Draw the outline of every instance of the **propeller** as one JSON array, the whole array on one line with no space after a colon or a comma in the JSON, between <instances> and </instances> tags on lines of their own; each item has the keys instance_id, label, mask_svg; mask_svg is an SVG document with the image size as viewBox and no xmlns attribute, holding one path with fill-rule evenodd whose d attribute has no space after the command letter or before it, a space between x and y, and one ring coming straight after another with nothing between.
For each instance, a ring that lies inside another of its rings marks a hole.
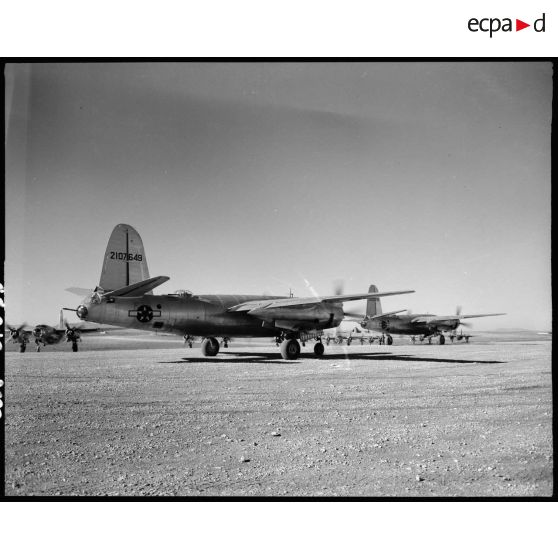
<instances>
[{"instance_id":1,"label":"propeller","mask_svg":"<svg viewBox=\"0 0 558 558\"><path fill-rule=\"evenodd\" d=\"M472 326L473 325L467 322L462 322L460 319L459 321L459 325L464 326L468 328L471 328ZM460 305L459 304L456 308L456 316L460 317L462 310L462 306Z\"/></svg>"},{"instance_id":2,"label":"propeller","mask_svg":"<svg viewBox=\"0 0 558 558\"><path fill-rule=\"evenodd\" d=\"M333 282L334 290L334 295L339 296L344 294L344 279L337 279ZM344 311L344 318L352 318L357 320L360 322L366 319L366 316L361 313L351 312Z\"/></svg>"},{"instance_id":3,"label":"propeller","mask_svg":"<svg viewBox=\"0 0 558 558\"><path fill-rule=\"evenodd\" d=\"M339 296L343 295L344 293L344 280L340 279L338 279L334 281L334 295Z\"/></svg>"},{"instance_id":4,"label":"propeller","mask_svg":"<svg viewBox=\"0 0 558 558\"><path fill-rule=\"evenodd\" d=\"M64 325L66 329L66 330L65 334L68 341L71 341L76 340L80 338L80 334L81 328L78 326L71 327L67 320L64 320Z\"/></svg>"},{"instance_id":5,"label":"propeller","mask_svg":"<svg viewBox=\"0 0 558 558\"><path fill-rule=\"evenodd\" d=\"M13 339L17 339L19 336L21 331L27 326L27 325L26 321L18 327L13 327L8 324L6 324L10 332L10 337Z\"/></svg>"}]
</instances>

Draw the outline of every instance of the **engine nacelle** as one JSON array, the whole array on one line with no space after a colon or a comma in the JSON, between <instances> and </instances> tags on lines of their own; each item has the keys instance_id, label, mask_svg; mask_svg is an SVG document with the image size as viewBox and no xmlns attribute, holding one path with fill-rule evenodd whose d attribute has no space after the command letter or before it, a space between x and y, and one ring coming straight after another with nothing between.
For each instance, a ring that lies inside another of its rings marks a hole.
<instances>
[{"instance_id":1,"label":"engine nacelle","mask_svg":"<svg viewBox=\"0 0 558 558\"><path fill-rule=\"evenodd\" d=\"M76 313L79 318L83 320L84 319L86 318L88 314L88 310L86 306L84 305L79 305L76 310Z\"/></svg>"}]
</instances>

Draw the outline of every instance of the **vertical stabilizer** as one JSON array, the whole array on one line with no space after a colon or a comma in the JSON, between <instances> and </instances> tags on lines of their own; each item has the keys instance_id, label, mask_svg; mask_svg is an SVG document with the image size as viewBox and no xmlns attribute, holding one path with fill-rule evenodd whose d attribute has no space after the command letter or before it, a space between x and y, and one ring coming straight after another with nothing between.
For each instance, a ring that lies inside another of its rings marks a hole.
<instances>
[{"instance_id":1,"label":"vertical stabilizer","mask_svg":"<svg viewBox=\"0 0 558 558\"><path fill-rule=\"evenodd\" d=\"M131 225L119 224L113 230L106 249L99 285L104 291L112 291L148 279L149 275L144 247L140 235Z\"/></svg>"},{"instance_id":2,"label":"vertical stabilizer","mask_svg":"<svg viewBox=\"0 0 558 558\"><path fill-rule=\"evenodd\" d=\"M368 299L367 304L366 311L366 315L369 317L382 314L381 302L379 298L374 299ZM373 293L378 292L378 288L374 285L370 285L368 292Z\"/></svg>"}]
</instances>

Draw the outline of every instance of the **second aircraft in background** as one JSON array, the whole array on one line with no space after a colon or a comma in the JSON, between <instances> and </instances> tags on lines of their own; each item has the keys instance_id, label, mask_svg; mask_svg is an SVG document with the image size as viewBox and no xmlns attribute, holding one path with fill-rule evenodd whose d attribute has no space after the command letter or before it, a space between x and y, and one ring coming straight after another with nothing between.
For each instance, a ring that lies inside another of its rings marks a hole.
<instances>
[{"instance_id":1,"label":"second aircraft in background","mask_svg":"<svg viewBox=\"0 0 558 558\"><path fill-rule=\"evenodd\" d=\"M479 314L461 314L461 308L457 307L455 315L414 314L410 313L404 314L406 309L383 313L379 298L370 298L367 303L366 314L360 321L361 327L381 332L388 337L388 343L391 344L391 334L402 334L414 337L418 336L421 341L425 339L431 341L432 337L438 337L440 345L445 343L444 333L449 332L451 336L466 338L471 336L455 333L458 327L469 325L460 320L483 317L505 315L501 313ZM379 292L375 285L370 285L369 293Z\"/></svg>"}]
</instances>

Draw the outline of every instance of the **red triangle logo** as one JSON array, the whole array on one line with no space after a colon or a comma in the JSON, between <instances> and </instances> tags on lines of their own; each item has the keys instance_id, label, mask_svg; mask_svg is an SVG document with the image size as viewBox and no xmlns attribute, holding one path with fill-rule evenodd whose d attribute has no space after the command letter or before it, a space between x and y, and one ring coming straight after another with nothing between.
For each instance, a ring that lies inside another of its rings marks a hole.
<instances>
[{"instance_id":1,"label":"red triangle logo","mask_svg":"<svg viewBox=\"0 0 558 558\"><path fill-rule=\"evenodd\" d=\"M516 31L519 31L526 28L530 26L531 25L522 21L523 20L516 19Z\"/></svg>"}]
</instances>

